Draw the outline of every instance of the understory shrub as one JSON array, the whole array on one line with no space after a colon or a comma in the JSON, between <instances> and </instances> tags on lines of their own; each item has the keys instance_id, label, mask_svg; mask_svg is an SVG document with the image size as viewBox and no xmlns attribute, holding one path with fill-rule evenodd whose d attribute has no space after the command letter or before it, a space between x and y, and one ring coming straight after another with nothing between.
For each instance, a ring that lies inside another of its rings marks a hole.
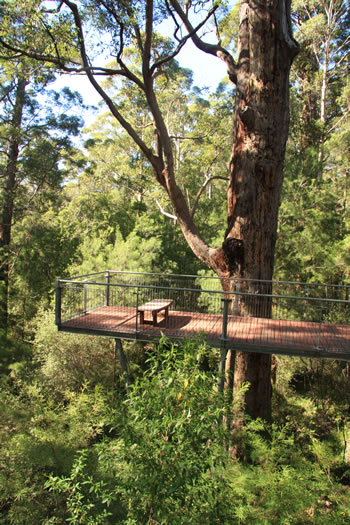
<instances>
[{"instance_id":1,"label":"understory shrub","mask_svg":"<svg viewBox=\"0 0 350 525\"><path fill-rule=\"evenodd\" d=\"M128 395L98 387L92 388L87 384L78 392L66 392L60 404L53 402L38 384L16 386L15 392L4 386L1 396L6 407L1 421L0 484L0 512L2 523L34 525L49 524L195 525L264 524L347 524L350 519L349 491L341 442L337 433L322 440L311 430L303 429L304 440L297 434L294 420L271 425L261 420L247 421L242 428L230 431L226 427L226 400L217 390L217 374L202 365L211 351L199 340L176 345L163 338L156 350L149 353L146 369L130 387ZM239 448L240 454L231 454Z\"/></svg>"}]
</instances>

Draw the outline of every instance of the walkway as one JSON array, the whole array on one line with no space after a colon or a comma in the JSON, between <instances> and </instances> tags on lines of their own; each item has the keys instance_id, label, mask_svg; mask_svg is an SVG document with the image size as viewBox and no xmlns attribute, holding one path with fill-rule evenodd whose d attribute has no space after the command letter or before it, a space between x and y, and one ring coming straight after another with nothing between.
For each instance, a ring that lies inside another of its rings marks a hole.
<instances>
[{"instance_id":1,"label":"walkway","mask_svg":"<svg viewBox=\"0 0 350 525\"><path fill-rule=\"evenodd\" d=\"M227 337L225 343L226 347L247 352L258 352L297 356L328 358L350 360L350 325L270 319L229 315L227 323ZM58 326L58 330L142 341L157 341L163 334L171 339L193 338L202 332L209 344L215 347L220 347L223 342L222 335L223 315L194 312L170 311L168 319L162 321L156 326L147 323L141 325L136 316L135 307L104 306L93 311L65 321Z\"/></svg>"}]
</instances>

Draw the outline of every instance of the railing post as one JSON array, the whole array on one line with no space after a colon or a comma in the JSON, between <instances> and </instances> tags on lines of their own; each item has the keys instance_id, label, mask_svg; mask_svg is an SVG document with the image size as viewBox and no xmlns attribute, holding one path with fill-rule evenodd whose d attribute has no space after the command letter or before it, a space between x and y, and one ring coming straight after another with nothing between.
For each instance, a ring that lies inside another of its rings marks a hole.
<instances>
[{"instance_id":1,"label":"railing post","mask_svg":"<svg viewBox=\"0 0 350 525\"><path fill-rule=\"evenodd\" d=\"M139 296L139 289L137 286L136 293L136 310L135 327L135 331L137 334L138 328L138 314Z\"/></svg>"},{"instance_id":2,"label":"railing post","mask_svg":"<svg viewBox=\"0 0 350 525\"><path fill-rule=\"evenodd\" d=\"M238 293L234 296L234 300L233 313L234 315L238 315L239 311L239 295ZM235 289L234 287L235 292L239 292L240 290L240 283L238 282L236 283L235 284Z\"/></svg>"},{"instance_id":3,"label":"railing post","mask_svg":"<svg viewBox=\"0 0 350 525\"><path fill-rule=\"evenodd\" d=\"M110 273L107 269L107 271L105 275L105 280L106 284L105 291L105 306L109 306L110 300Z\"/></svg>"},{"instance_id":4,"label":"railing post","mask_svg":"<svg viewBox=\"0 0 350 525\"><path fill-rule=\"evenodd\" d=\"M84 281L83 290L83 314L86 314L87 312L87 286L88 280L86 280Z\"/></svg>"},{"instance_id":5,"label":"railing post","mask_svg":"<svg viewBox=\"0 0 350 525\"><path fill-rule=\"evenodd\" d=\"M55 322L57 326L61 326L61 294L62 290L60 284L60 282L57 278L55 285Z\"/></svg>"},{"instance_id":6,"label":"railing post","mask_svg":"<svg viewBox=\"0 0 350 525\"><path fill-rule=\"evenodd\" d=\"M232 301L233 300L228 298L224 298L220 300L224 303L223 308L223 315L222 334L221 339L224 341L228 340L227 339L227 330L228 320L229 306Z\"/></svg>"},{"instance_id":7,"label":"railing post","mask_svg":"<svg viewBox=\"0 0 350 525\"><path fill-rule=\"evenodd\" d=\"M321 350L322 329L323 315L324 307L320 306L319 305L320 314L318 330L318 340L317 344L316 349Z\"/></svg>"},{"instance_id":8,"label":"railing post","mask_svg":"<svg viewBox=\"0 0 350 525\"><path fill-rule=\"evenodd\" d=\"M227 339L227 328L228 320L229 306L233 299L224 298L222 299L223 305L223 319L222 326L221 347L221 351L219 367L219 374L218 391L223 393L225 377L225 363L227 351L226 343Z\"/></svg>"}]
</instances>

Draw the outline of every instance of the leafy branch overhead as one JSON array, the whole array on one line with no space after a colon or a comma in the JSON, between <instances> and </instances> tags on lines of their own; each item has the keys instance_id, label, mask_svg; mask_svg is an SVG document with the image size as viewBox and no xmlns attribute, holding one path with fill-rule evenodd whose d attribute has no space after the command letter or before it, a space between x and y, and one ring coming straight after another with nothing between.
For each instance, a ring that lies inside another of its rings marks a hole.
<instances>
[{"instance_id":1,"label":"leafy branch overhead","mask_svg":"<svg viewBox=\"0 0 350 525\"><path fill-rule=\"evenodd\" d=\"M154 48L155 36L153 29L153 2L147 2L144 12L139 16L140 7L137 2L119 3L117 8L112 2L87 2L82 16L77 5L68 0L57 3L56 8L48 10L39 2L34 2L30 13L26 12L26 18L32 22L24 26L23 33L19 38L15 33L8 39L10 23L15 24L18 17L18 7L14 13L3 8L3 18L8 22L3 27L0 43L4 49L8 51L8 58L23 56L48 63L65 72L86 73L91 82L108 106L112 113L137 144L153 166L158 180L166 189L172 179L168 173L168 181L164 176L164 153L169 155L171 149L170 140L158 106L154 86L154 80L159 72L164 72L164 66L174 59L189 38L195 38L197 45L200 40L197 33L206 23L217 9L218 5L210 9L202 21L194 27L187 21L189 33L179 38L180 25L176 20L176 15L184 19L188 19L177 2L165 3L163 16L155 22L159 23L169 13L176 24L175 36L178 44ZM119 110L117 105L95 79L96 75L121 76L135 84L145 95L157 129L158 145L154 151L152 146L146 145L130 122ZM94 28L106 34L109 30L110 54L116 59L117 68L94 65L94 60L98 54L105 52L105 45L101 46L95 44L96 36L91 29L91 25L98 15L99 25ZM129 45L136 45L142 65L137 72L128 62L128 49ZM223 55L224 50L217 46L210 46L203 43L207 50ZM40 36L40 47L37 40L28 39L34 32ZM27 4L22 2L22 9L27 8ZM231 56L231 71L233 66L233 60Z\"/></svg>"}]
</instances>

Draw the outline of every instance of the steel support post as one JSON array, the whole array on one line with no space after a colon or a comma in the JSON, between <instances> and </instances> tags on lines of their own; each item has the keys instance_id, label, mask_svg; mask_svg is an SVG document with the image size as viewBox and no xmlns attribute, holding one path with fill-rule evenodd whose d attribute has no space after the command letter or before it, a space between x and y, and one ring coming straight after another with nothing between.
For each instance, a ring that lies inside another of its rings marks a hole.
<instances>
[{"instance_id":1,"label":"steel support post","mask_svg":"<svg viewBox=\"0 0 350 525\"><path fill-rule=\"evenodd\" d=\"M139 289L137 286L136 293L136 310L135 327L135 331L137 334L138 330L138 316L139 298Z\"/></svg>"},{"instance_id":2,"label":"steel support post","mask_svg":"<svg viewBox=\"0 0 350 525\"><path fill-rule=\"evenodd\" d=\"M105 275L105 280L106 284L105 291L105 306L109 306L110 300L110 273L108 270Z\"/></svg>"},{"instance_id":3,"label":"steel support post","mask_svg":"<svg viewBox=\"0 0 350 525\"><path fill-rule=\"evenodd\" d=\"M227 344L226 346L227 338L227 330L228 320L229 306L233 299L224 298L222 299L223 305L223 317L222 326L221 347L221 351L219 367L219 375L218 388L219 392L223 392L225 379L225 363L227 351Z\"/></svg>"},{"instance_id":4,"label":"steel support post","mask_svg":"<svg viewBox=\"0 0 350 525\"><path fill-rule=\"evenodd\" d=\"M125 383L126 390L128 393L129 389L129 379L128 372L127 361L126 357L124 353L121 339L117 338L115 338L115 347L118 354L119 359L122 373L122 377Z\"/></svg>"},{"instance_id":5,"label":"steel support post","mask_svg":"<svg viewBox=\"0 0 350 525\"><path fill-rule=\"evenodd\" d=\"M87 285L88 281L86 280L84 281L83 290L83 314L86 314L87 312Z\"/></svg>"}]
</instances>

